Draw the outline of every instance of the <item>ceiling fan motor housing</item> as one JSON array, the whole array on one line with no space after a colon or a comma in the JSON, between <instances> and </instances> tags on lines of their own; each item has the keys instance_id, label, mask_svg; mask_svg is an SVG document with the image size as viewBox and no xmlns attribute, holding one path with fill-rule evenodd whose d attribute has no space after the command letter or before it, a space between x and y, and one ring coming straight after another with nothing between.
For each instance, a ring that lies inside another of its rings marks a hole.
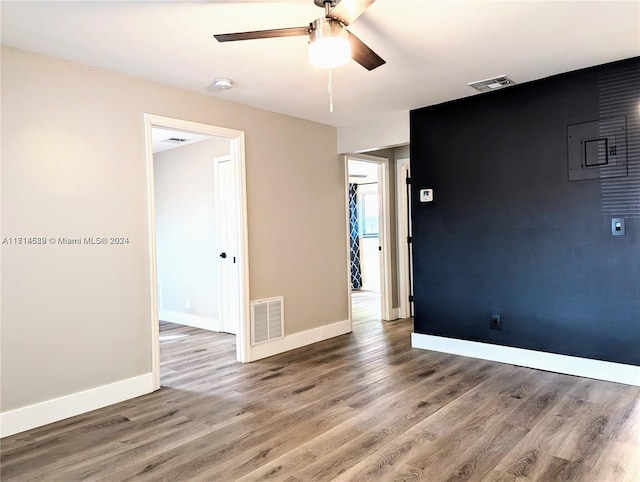
<instances>
[{"instance_id":1,"label":"ceiling fan motor housing","mask_svg":"<svg viewBox=\"0 0 640 482\"><path fill-rule=\"evenodd\" d=\"M324 8L327 3L330 4L331 7L335 6L338 2L337 0L314 0L315 5L319 7Z\"/></svg>"},{"instance_id":2,"label":"ceiling fan motor housing","mask_svg":"<svg viewBox=\"0 0 640 482\"><path fill-rule=\"evenodd\" d=\"M312 43L325 38L332 38L341 37L348 40L348 32L343 24L336 20L324 17L320 17L311 23L310 42Z\"/></svg>"}]
</instances>

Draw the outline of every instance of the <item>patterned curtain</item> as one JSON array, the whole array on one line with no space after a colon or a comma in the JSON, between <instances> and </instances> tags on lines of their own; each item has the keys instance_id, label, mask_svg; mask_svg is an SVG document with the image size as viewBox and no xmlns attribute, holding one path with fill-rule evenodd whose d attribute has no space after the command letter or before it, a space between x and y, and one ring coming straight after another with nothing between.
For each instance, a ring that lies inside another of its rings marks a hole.
<instances>
[{"instance_id":1,"label":"patterned curtain","mask_svg":"<svg viewBox=\"0 0 640 482\"><path fill-rule=\"evenodd\" d=\"M359 229L358 222L357 190L358 185L354 183L349 183L349 203L350 225L350 249L351 281L352 289L360 289L362 286L362 279L360 265Z\"/></svg>"}]
</instances>

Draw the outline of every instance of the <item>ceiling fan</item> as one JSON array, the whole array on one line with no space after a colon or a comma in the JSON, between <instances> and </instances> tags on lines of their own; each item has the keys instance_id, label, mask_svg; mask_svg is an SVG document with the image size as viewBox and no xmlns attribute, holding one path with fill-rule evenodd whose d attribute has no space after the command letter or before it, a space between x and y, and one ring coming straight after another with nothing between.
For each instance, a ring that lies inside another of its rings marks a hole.
<instances>
[{"instance_id":1,"label":"ceiling fan","mask_svg":"<svg viewBox=\"0 0 640 482\"><path fill-rule=\"evenodd\" d=\"M376 0L313 0L317 6L325 9L325 16L312 21L308 26L213 35L219 42L223 42L280 37L309 35L309 59L314 66L325 68L331 68L346 64L351 58L370 71L386 63L384 60L346 28L370 6Z\"/></svg>"}]
</instances>

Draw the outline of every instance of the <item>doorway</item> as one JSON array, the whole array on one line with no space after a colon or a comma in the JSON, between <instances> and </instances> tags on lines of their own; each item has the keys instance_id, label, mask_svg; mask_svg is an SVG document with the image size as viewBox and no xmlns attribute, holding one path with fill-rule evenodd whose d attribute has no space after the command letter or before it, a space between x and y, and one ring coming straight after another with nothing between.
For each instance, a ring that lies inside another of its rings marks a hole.
<instances>
[{"instance_id":1,"label":"doorway","mask_svg":"<svg viewBox=\"0 0 640 482\"><path fill-rule=\"evenodd\" d=\"M218 285L217 296L208 293L210 298L218 298L217 312L220 316L189 317L190 321L209 323L205 328L217 331L235 331L236 359L240 362L248 362L248 319L249 310L247 230L244 149L244 132L147 114L145 120L147 151L147 173L149 245L151 257L149 264L151 299L152 370L156 389L160 388L160 364L159 311L167 311L168 306L158 306L158 301L166 298L162 292L166 288L159 283L158 266L159 245L156 230L156 198L154 190L156 173L154 167L153 130L163 129L186 134L173 136L175 141L196 136L221 140L227 147L227 152L216 158L213 149L209 159L210 167L216 172L208 187L211 192L202 194L212 196L215 189L216 205L223 203L226 215L221 216L216 207L215 226L203 227L196 223L186 223L182 227L187 229L186 238L194 246L204 247L199 253L203 262L212 266L215 261L219 266L217 279L208 281ZM193 217L206 219L211 209L188 209L173 218L193 221ZM180 291L172 306L183 306L187 313L195 300ZM207 297L198 295L198 303L204 303ZM182 185L181 190L189 189ZM171 208L178 208L170 203Z\"/></svg>"},{"instance_id":2,"label":"doorway","mask_svg":"<svg viewBox=\"0 0 640 482\"><path fill-rule=\"evenodd\" d=\"M389 206L389 159L361 154L347 156L347 187L348 197L347 201L348 217L349 262L351 318L354 322L374 319L383 320L394 320L391 296L391 248Z\"/></svg>"},{"instance_id":3,"label":"doorway","mask_svg":"<svg viewBox=\"0 0 640 482\"><path fill-rule=\"evenodd\" d=\"M233 178L220 179L216 171L218 156L223 156L230 165L230 140L197 133L152 127L153 153L155 231L159 321L218 332L237 333L237 317L230 318L229 304L231 300L237 300L237 290L230 295L224 292L230 284L226 263L219 255L223 250L237 251L237 247L232 248L221 242L221 234L227 231L227 224L235 233L236 227L233 205L219 209L219 198L228 199L227 191L233 192ZM222 190L226 195L220 196Z\"/></svg>"}]
</instances>

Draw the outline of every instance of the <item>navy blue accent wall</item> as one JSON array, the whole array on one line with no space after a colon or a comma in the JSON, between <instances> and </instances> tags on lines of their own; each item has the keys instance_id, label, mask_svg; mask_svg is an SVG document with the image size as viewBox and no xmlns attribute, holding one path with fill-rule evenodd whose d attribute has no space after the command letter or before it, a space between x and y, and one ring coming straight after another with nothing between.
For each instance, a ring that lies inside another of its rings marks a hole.
<instances>
[{"instance_id":1,"label":"navy blue accent wall","mask_svg":"<svg viewBox=\"0 0 640 482\"><path fill-rule=\"evenodd\" d=\"M640 365L640 57L556 76L411 112L411 149L415 322L415 332L629 364ZM626 115L628 176L568 182L567 169L567 125ZM611 216L626 218L626 236L611 236ZM434 188L434 202L419 203L419 188ZM490 314L501 314L502 330L490 329Z\"/></svg>"}]
</instances>

